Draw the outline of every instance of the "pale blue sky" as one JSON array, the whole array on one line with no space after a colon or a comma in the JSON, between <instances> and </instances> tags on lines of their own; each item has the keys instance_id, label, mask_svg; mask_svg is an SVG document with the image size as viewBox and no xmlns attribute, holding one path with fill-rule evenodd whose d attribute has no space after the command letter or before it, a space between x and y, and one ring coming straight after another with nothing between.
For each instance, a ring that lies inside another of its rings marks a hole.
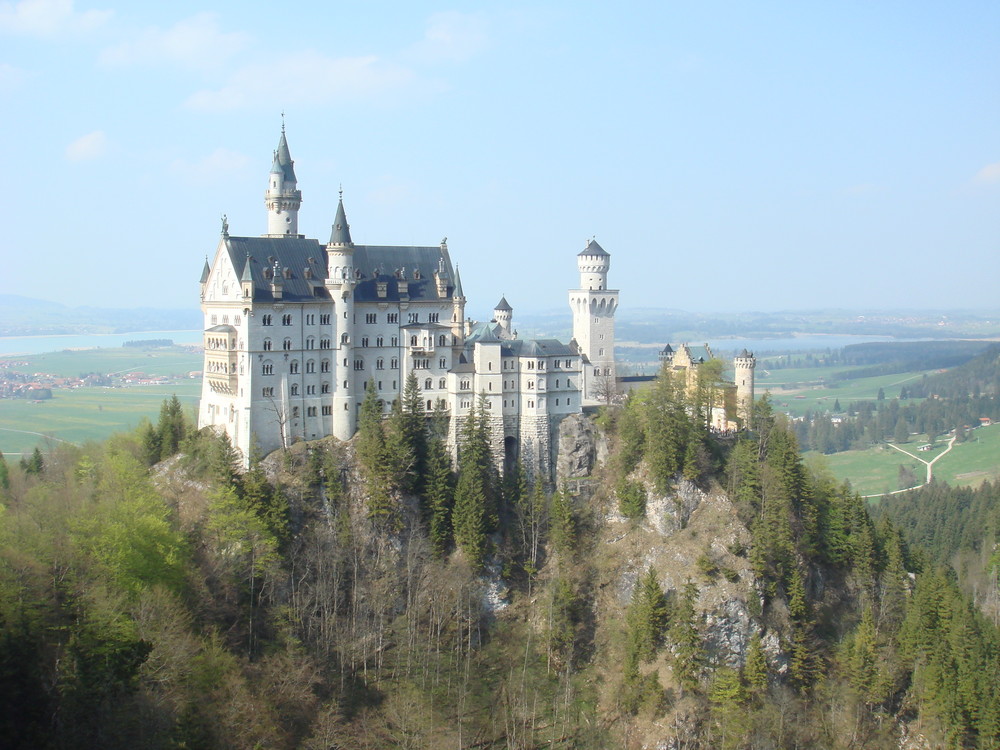
<instances>
[{"instance_id":1,"label":"pale blue sky","mask_svg":"<svg viewBox=\"0 0 1000 750\"><path fill-rule=\"evenodd\" d=\"M485 314L502 293L519 310L565 309L566 289L576 283L575 256L592 235L613 255L611 285L622 289L622 306L714 311L834 307L996 307L1000 254L1000 2L506 2L501 4L398 2L123 2L119 0L0 0L0 132L7 182L0 292L99 306L195 307L203 256L214 251L223 212L233 234L256 235L266 230L263 193L283 110L303 197L300 232L327 240L340 183L356 243L435 244L445 235L462 275L472 314Z\"/></svg>"}]
</instances>

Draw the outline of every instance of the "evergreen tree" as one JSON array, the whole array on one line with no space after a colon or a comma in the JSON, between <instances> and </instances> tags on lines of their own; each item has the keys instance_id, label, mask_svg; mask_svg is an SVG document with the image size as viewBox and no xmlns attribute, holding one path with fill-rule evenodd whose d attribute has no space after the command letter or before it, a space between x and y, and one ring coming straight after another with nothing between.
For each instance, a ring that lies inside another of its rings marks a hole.
<instances>
[{"instance_id":1,"label":"evergreen tree","mask_svg":"<svg viewBox=\"0 0 1000 750\"><path fill-rule=\"evenodd\" d=\"M392 469L389 464L385 436L383 429L382 407L375 388L374 380L370 379L367 385L365 398L360 408L357 441L357 455L366 491L368 516L371 521L381 528L394 530L400 527L401 521L392 493Z\"/></svg>"},{"instance_id":2,"label":"evergreen tree","mask_svg":"<svg viewBox=\"0 0 1000 750\"><path fill-rule=\"evenodd\" d=\"M669 614L665 595L659 584L655 570L650 566L637 582L626 617L628 631L627 648L630 654L634 654L639 661L651 661L662 644L664 631L668 623Z\"/></svg>"},{"instance_id":3,"label":"evergreen tree","mask_svg":"<svg viewBox=\"0 0 1000 750\"><path fill-rule=\"evenodd\" d=\"M550 539L555 550L565 557L570 557L574 554L576 539L576 521L573 510L571 499L566 492L557 490L551 497L549 513L550 525Z\"/></svg>"},{"instance_id":4,"label":"evergreen tree","mask_svg":"<svg viewBox=\"0 0 1000 750\"><path fill-rule=\"evenodd\" d=\"M685 584L672 613L668 636L673 650L673 664L674 676L685 691L697 689L703 658L703 650L700 636L697 630L695 604L697 600L697 586L690 580Z\"/></svg>"},{"instance_id":5,"label":"evergreen tree","mask_svg":"<svg viewBox=\"0 0 1000 750\"><path fill-rule=\"evenodd\" d=\"M743 676L752 697L759 699L763 698L768 688L768 670L766 658L763 648L762 641L759 633L754 633L748 646L746 659L743 670Z\"/></svg>"},{"instance_id":6,"label":"evergreen tree","mask_svg":"<svg viewBox=\"0 0 1000 750\"><path fill-rule=\"evenodd\" d=\"M431 438L428 444L428 463L425 494L425 501L429 511L429 532L432 548L436 557L443 557L452 544L453 537L452 522L452 513L454 501L454 483L450 460L443 441L436 436Z\"/></svg>"},{"instance_id":7,"label":"evergreen tree","mask_svg":"<svg viewBox=\"0 0 1000 750\"><path fill-rule=\"evenodd\" d=\"M23 456L20 463L22 469L26 474L31 475L39 476L44 472L45 464L43 456L39 448L36 445L30 458L25 459Z\"/></svg>"},{"instance_id":8,"label":"evergreen tree","mask_svg":"<svg viewBox=\"0 0 1000 750\"><path fill-rule=\"evenodd\" d=\"M5 458L0 451L0 490L5 490L9 489L9 468Z\"/></svg>"},{"instance_id":9,"label":"evergreen tree","mask_svg":"<svg viewBox=\"0 0 1000 750\"><path fill-rule=\"evenodd\" d=\"M478 415L482 407L481 401L471 408L463 426L459 449L459 466L453 517L454 536L456 544L463 552L474 570L479 570L485 561L487 536L490 526L489 509L489 479L492 474L492 462L484 420Z\"/></svg>"}]
</instances>

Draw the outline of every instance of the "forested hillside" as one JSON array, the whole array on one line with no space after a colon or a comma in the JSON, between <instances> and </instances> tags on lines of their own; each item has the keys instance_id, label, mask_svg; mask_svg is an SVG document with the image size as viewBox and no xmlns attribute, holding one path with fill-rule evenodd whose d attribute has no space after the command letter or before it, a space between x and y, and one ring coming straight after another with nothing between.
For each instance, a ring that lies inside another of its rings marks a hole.
<instances>
[{"instance_id":1,"label":"forested hillside","mask_svg":"<svg viewBox=\"0 0 1000 750\"><path fill-rule=\"evenodd\" d=\"M1000 421L1000 349L993 347L949 371L929 376L901 385L895 393L880 392L878 399L834 404L833 413L809 414L793 426L803 448L828 453L863 448L887 440L907 442L911 434L920 434L922 439L932 440L939 435L955 430L960 441L965 439L969 428L977 426L981 417Z\"/></svg>"},{"instance_id":2,"label":"forested hillside","mask_svg":"<svg viewBox=\"0 0 1000 750\"><path fill-rule=\"evenodd\" d=\"M1000 658L996 630L961 592L953 574L913 549L887 519L874 523L857 495L803 465L794 436L763 400L758 406L752 435L720 439L705 426L714 384L706 382L690 393L667 373L646 393L600 415L597 429L579 419L576 449L589 439L611 450L586 476L566 477L555 488L531 481L519 465L497 472L484 410L477 407L463 425L455 471L443 443L444 415L424 416L416 380L384 420L373 395L363 406L359 434L349 443L321 440L253 461L241 474L226 440L190 429L176 400L165 404L158 421L99 445L67 446L19 465L0 464L0 691L0 734L6 746L24 748L606 748L841 748L996 747L1000 741Z\"/></svg>"}]
</instances>

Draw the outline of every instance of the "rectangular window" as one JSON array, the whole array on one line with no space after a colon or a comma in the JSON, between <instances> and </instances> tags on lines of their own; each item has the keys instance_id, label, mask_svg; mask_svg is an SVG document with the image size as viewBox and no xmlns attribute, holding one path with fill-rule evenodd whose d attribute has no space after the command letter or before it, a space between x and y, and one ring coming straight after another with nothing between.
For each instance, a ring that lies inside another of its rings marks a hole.
<instances>
[{"instance_id":1,"label":"rectangular window","mask_svg":"<svg viewBox=\"0 0 1000 750\"><path fill-rule=\"evenodd\" d=\"M409 312L408 315L408 322L412 324L413 323L419 323L419 313L415 312Z\"/></svg>"},{"instance_id":2,"label":"rectangular window","mask_svg":"<svg viewBox=\"0 0 1000 750\"><path fill-rule=\"evenodd\" d=\"M377 313L366 313L366 324L377 324Z\"/></svg>"},{"instance_id":3,"label":"rectangular window","mask_svg":"<svg viewBox=\"0 0 1000 750\"><path fill-rule=\"evenodd\" d=\"M392 336L391 339L391 346L393 347L397 347L398 345L398 337L396 336Z\"/></svg>"},{"instance_id":4,"label":"rectangular window","mask_svg":"<svg viewBox=\"0 0 1000 750\"><path fill-rule=\"evenodd\" d=\"M399 365L398 360L398 358L391 358L390 364L390 368L393 369L398 369Z\"/></svg>"},{"instance_id":5,"label":"rectangular window","mask_svg":"<svg viewBox=\"0 0 1000 750\"><path fill-rule=\"evenodd\" d=\"M369 345L369 338L367 337L362 337L361 340L361 347L368 347Z\"/></svg>"},{"instance_id":6,"label":"rectangular window","mask_svg":"<svg viewBox=\"0 0 1000 750\"><path fill-rule=\"evenodd\" d=\"M376 337L376 346L379 347L383 347L384 345L384 341L383 337L379 336L380 337Z\"/></svg>"},{"instance_id":7,"label":"rectangular window","mask_svg":"<svg viewBox=\"0 0 1000 750\"><path fill-rule=\"evenodd\" d=\"M330 393L330 384L328 383L323 383L321 387L321 393L326 394Z\"/></svg>"},{"instance_id":8,"label":"rectangular window","mask_svg":"<svg viewBox=\"0 0 1000 750\"><path fill-rule=\"evenodd\" d=\"M269 397L273 397L274 393L274 386L269 386L267 387L263 387L262 392L262 396L266 398Z\"/></svg>"},{"instance_id":9,"label":"rectangular window","mask_svg":"<svg viewBox=\"0 0 1000 750\"><path fill-rule=\"evenodd\" d=\"M321 363L321 372L330 372L330 361L328 360L323 360Z\"/></svg>"},{"instance_id":10,"label":"rectangular window","mask_svg":"<svg viewBox=\"0 0 1000 750\"><path fill-rule=\"evenodd\" d=\"M311 407L307 407L307 416L309 417L313 417L317 416L317 408L314 406L309 406Z\"/></svg>"},{"instance_id":11,"label":"rectangular window","mask_svg":"<svg viewBox=\"0 0 1000 750\"><path fill-rule=\"evenodd\" d=\"M331 416L332 414L332 406L327 405L323 405L325 406L322 406L322 412L323 416Z\"/></svg>"},{"instance_id":12,"label":"rectangular window","mask_svg":"<svg viewBox=\"0 0 1000 750\"><path fill-rule=\"evenodd\" d=\"M439 313L430 313L429 316L429 322L434 323L440 322L439 321Z\"/></svg>"},{"instance_id":13,"label":"rectangular window","mask_svg":"<svg viewBox=\"0 0 1000 750\"><path fill-rule=\"evenodd\" d=\"M330 314L320 314L320 325L329 325L331 318Z\"/></svg>"},{"instance_id":14,"label":"rectangular window","mask_svg":"<svg viewBox=\"0 0 1000 750\"><path fill-rule=\"evenodd\" d=\"M282 316L282 326L290 326L292 323L292 314L286 314Z\"/></svg>"},{"instance_id":15,"label":"rectangular window","mask_svg":"<svg viewBox=\"0 0 1000 750\"><path fill-rule=\"evenodd\" d=\"M272 326L272 318L271 314L266 314L262 316L262 326Z\"/></svg>"},{"instance_id":16,"label":"rectangular window","mask_svg":"<svg viewBox=\"0 0 1000 750\"><path fill-rule=\"evenodd\" d=\"M267 362L262 365L262 375L273 375L273 363Z\"/></svg>"},{"instance_id":17,"label":"rectangular window","mask_svg":"<svg viewBox=\"0 0 1000 750\"><path fill-rule=\"evenodd\" d=\"M315 324L315 315L313 314L307 314L306 317L306 323L307 325L311 325Z\"/></svg>"},{"instance_id":18,"label":"rectangular window","mask_svg":"<svg viewBox=\"0 0 1000 750\"><path fill-rule=\"evenodd\" d=\"M316 386L314 385L307 385L306 389L307 395L315 395L316 391Z\"/></svg>"},{"instance_id":19,"label":"rectangular window","mask_svg":"<svg viewBox=\"0 0 1000 750\"><path fill-rule=\"evenodd\" d=\"M358 371L364 369L364 363L362 359L355 359L354 362L354 370Z\"/></svg>"},{"instance_id":20,"label":"rectangular window","mask_svg":"<svg viewBox=\"0 0 1000 750\"><path fill-rule=\"evenodd\" d=\"M393 324L398 324L399 320L398 313L388 313L387 318L387 322Z\"/></svg>"}]
</instances>

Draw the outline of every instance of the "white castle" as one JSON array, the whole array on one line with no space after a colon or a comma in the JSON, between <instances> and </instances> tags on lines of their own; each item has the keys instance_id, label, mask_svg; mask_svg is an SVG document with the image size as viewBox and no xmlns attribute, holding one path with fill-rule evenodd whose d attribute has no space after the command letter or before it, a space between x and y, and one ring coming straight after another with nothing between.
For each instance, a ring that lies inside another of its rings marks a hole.
<instances>
[{"instance_id":1,"label":"white castle","mask_svg":"<svg viewBox=\"0 0 1000 750\"><path fill-rule=\"evenodd\" d=\"M577 256L581 287L568 293L573 313L573 340L568 345L554 339L520 339L512 325L512 307L502 297L491 321L478 323L465 318L465 299L457 266L453 266L446 240L435 246L383 246L354 244L341 195L327 244L298 234L298 212L302 201L283 126L266 189L267 233L258 237L231 236L226 221L212 263L206 261L201 280L205 357L199 424L225 431L247 461L254 442L262 453L330 435L346 441L355 433L360 406L371 383L388 413L394 399L400 398L409 372L416 373L426 411L441 410L449 417L452 444L462 418L480 397L492 423L496 453L508 460L519 456L530 472L549 472L556 427L565 416L580 412L584 404L599 403L615 384L614 319L619 293L606 287L611 256L594 240Z\"/></svg>"}]
</instances>

